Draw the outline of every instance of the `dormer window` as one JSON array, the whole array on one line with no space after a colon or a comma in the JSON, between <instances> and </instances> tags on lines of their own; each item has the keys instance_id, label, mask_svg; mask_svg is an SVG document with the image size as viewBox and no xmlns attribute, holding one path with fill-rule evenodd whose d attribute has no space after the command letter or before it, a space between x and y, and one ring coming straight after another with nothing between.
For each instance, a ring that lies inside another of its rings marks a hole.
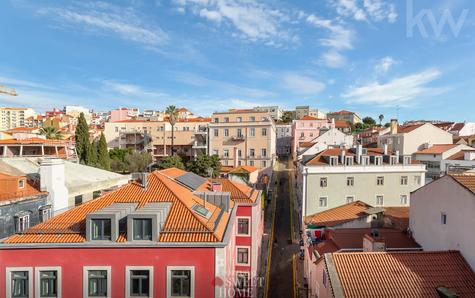
<instances>
[{"instance_id":1,"label":"dormer window","mask_svg":"<svg viewBox=\"0 0 475 298\"><path fill-rule=\"evenodd\" d=\"M18 187L19 189L23 189L25 186L25 179L20 179L18 182Z\"/></svg>"},{"instance_id":2,"label":"dormer window","mask_svg":"<svg viewBox=\"0 0 475 298\"><path fill-rule=\"evenodd\" d=\"M374 163L376 164L374 165L382 165L382 157L380 156L376 156L375 159Z\"/></svg>"},{"instance_id":3,"label":"dormer window","mask_svg":"<svg viewBox=\"0 0 475 298\"><path fill-rule=\"evenodd\" d=\"M403 164L406 165L411 164L412 158L411 160L411 156L404 156L403 159Z\"/></svg>"},{"instance_id":4,"label":"dormer window","mask_svg":"<svg viewBox=\"0 0 475 298\"><path fill-rule=\"evenodd\" d=\"M390 163L391 165L395 165L398 164L398 157L396 156L390 156Z\"/></svg>"},{"instance_id":5,"label":"dormer window","mask_svg":"<svg viewBox=\"0 0 475 298\"><path fill-rule=\"evenodd\" d=\"M133 221L133 240L152 240L152 219L150 218L134 218Z\"/></svg>"},{"instance_id":6,"label":"dormer window","mask_svg":"<svg viewBox=\"0 0 475 298\"><path fill-rule=\"evenodd\" d=\"M43 222L44 222L52 217L52 209L51 205L46 205L39 208L40 221Z\"/></svg>"},{"instance_id":7,"label":"dormer window","mask_svg":"<svg viewBox=\"0 0 475 298\"><path fill-rule=\"evenodd\" d=\"M368 165L369 163L369 156L361 156L361 165Z\"/></svg>"},{"instance_id":8,"label":"dormer window","mask_svg":"<svg viewBox=\"0 0 475 298\"><path fill-rule=\"evenodd\" d=\"M27 212L21 212L15 216L15 232L22 232L28 229L30 225L30 214Z\"/></svg>"},{"instance_id":9,"label":"dormer window","mask_svg":"<svg viewBox=\"0 0 475 298\"><path fill-rule=\"evenodd\" d=\"M330 165L334 166L338 165L338 157L336 156L331 156L330 159Z\"/></svg>"},{"instance_id":10,"label":"dormer window","mask_svg":"<svg viewBox=\"0 0 475 298\"><path fill-rule=\"evenodd\" d=\"M345 165L348 166L352 166L353 164L353 157L349 156L346 156L345 159Z\"/></svg>"},{"instance_id":11,"label":"dormer window","mask_svg":"<svg viewBox=\"0 0 475 298\"><path fill-rule=\"evenodd\" d=\"M111 219L91 219L91 240L111 240Z\"/></svg>"}]
</instances>

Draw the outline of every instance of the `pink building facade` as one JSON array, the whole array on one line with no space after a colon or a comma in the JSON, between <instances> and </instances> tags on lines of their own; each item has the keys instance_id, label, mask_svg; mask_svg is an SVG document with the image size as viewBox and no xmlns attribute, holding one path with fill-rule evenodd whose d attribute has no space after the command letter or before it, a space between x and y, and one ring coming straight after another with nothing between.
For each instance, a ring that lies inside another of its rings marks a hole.
<instances>
[{"instance_id":1,"label":"pink building facade","mask_svg":"<svg viewBox=\"0 0 475 298\"><path fill-rule=\"evenodd\" d=\"M110 113L110 122L116 122L120 121L129 120L133 118L134 117L138 116L139 112L140 111L136 108L117 108L119 109L112 110Z\"/></svg>"},{"instance_id":2,"label":"pink building facade","mask_svg":"<svg viewBox=\"0 0 475 298\"><path fill-rule=\"evenodd\" d=\"M292 144L292 153L295 159L301 143L310 142L314 139L320 135L320 131L323 129L327 130L328 129L335 128L335 123L330 120L326 119L321 119L309 116L306 116L299 120L293 120L292 127L292 135L293 139Z\"/></svg>"}]
</instances>

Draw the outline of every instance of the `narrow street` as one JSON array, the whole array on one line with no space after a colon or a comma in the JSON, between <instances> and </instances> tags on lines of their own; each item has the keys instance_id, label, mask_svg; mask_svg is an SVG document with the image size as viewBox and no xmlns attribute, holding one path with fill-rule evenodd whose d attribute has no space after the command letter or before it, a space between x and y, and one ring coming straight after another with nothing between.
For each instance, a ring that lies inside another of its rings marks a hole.
<instances>
[{"instance_id":1,"label":"narrow street","mask_svg":"<svg viewBox=\"0 0 475 298\"><path fill-rule=\"evenodd\" d=\"M272 246L272 252L270 266L269 283L268 293L267 297L295 297L294 288L294 273L293 258L295 254L297 261L299 248L296 241L292 241L292 237L295 239L299 238L291 230L294 223L295 215L291 214L292 207L290 199L290 176L292 172L288 170L286 159L278 164L277 170L275 172L275 181L278 182L274 186L275 213L274 222L274 240Z\"/></svg>"}]
</instances>

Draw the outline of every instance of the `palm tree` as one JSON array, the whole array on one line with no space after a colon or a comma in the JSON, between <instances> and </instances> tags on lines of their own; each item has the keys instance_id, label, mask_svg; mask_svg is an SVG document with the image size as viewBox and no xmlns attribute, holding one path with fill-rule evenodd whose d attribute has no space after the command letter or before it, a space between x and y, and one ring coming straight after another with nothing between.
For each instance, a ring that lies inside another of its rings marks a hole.
<instances>
[{"instance_id":1,"label":"palm tree","mask_svg":"<svg viewBox=\"0 0 475 298\"><path fill-rule=\"evenodd\" d=\"M381 124L384 118L384 115L382 114L380 114L378 118L379 118L380 125L381 127Z\"/></svg>"},{"instance_id":2,"label":"palm tree","mask_svg":"<svg viewBox=\"0 0 475 298\"><path fill-rule=\"evenodd\" d=\"M178 115L178 109L173 105L167 107L165 112L168 116L168 121L170 124L172 128L171 143L171 154L173 157L174 153L174 127L177 121Z\"/></svg>"},{"instance_id":3,"label":"palm tree","mask_svg":"<svg viewBox=\"0 0 475 298\"><path fill-rule=\"evenodd\" d=\"M47 138L45 139L59 140L63 139L63 135L62 132L57 129L57 128L49 126L50 127L43 127L39 130L39 134L44 136Z\"/></svg>"}]
</instances>

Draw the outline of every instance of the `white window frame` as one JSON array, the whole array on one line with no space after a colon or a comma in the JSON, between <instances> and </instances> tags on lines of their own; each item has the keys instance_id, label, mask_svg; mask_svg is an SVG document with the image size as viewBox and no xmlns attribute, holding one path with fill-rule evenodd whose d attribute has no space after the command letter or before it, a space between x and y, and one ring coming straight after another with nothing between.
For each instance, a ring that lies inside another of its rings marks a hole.
<instances>
[{"instance_id":1,"label":"white window frame","mask_svg":"<svg viewBox=\"0 0 475 298\"><path fill-rule=\"evenodd\" d=\"M380 194L377 194L375 197L376 200L375 205L376 206L384 206L384 195ZM382 197L382 204L378 204L378 197Z\"/></svg>"},{"instance_id":2,"label":"white window frame","mask_svg":"<svg viewBox=\"0 0 475 298\"><path fill-rule=\"evenodd\" d=\"M400 204L403 205L408 205L409 201L409 196L404 194L402 195L400 195ZM405 197L405 202L403 202L403 199L401 198Z\"/></svg>"},{"instance_id":3,"label":"white window frame","mask_svg":"<svg viewBox=\"0 0 475 298\"><path fill-rule=\"evenodd\" d=\"M224 149L223 152L223 156L225 157L229 157L230 156L229 153L229 149Z\"/></svg>"},{"instance_id":4,"label":"white window frame","mask_svg":"<svg viewBox=\"0 0 475 298\"><path fill-rule=\"evenodd\" d=\"M346 204L352 203L356 201L356 199L355 195L347 195L345 196ZM347 199L352 198L352 200L350 203L349 200Z\"/></svg>"},{"instance_id":5,"label":"white window frame","mask_svg":"<svg viewBox=\"0 0 475 298\"><path fill-rule=\"evenodd\" d=\"M414 178L414 182L416 185L420 185L422 180L421 176L419 175L415 175Z\"/></svg>"},{"instance_id":6,"label":"white window frame","mask_svg":"<svg viewBox=\"0 0 475 298\"><path fill-rule=\"evenodd\" d=\"M45 222L47 220L51 219L53 216L53 210L51 205L44 205L39 208L40 218L41 218L41 222ZM47 218L45 220L45 214L47 214Z\"/></svg>"},{"instance_id":7,"label":"white window frame","mask_svg":"<svg viewBox=\"0 0 475 298\"><path fill-rule=\"evenodd\" d=\"M224 136L227 137L229 136L229 129L225 128L227 129L224 129Z\"/></svg>"},{"instance_id":8,"label":"white window frame","mask_svg":"<svg viewBox=\"0 0 475 298\"><path fill-rule=\"evenodd\" d=\"M261 136L267 136L267 128L262 128L261 131Z\"/></svg>"},{"instance_id":9,"label":"white window frame","mask_svg":"<svg viewBox=\"0 0 475 298\"><path fill-rule=\"evenodd\" d=\"M347 176L346 182L346 186L350 187L354 187L355 177L353 176L349 176L348 178ZM350 184L349 181L352 181Z\"/></svg>"},{"instance_id":10,"label":"white window frame","mask_svg":"<svg viewBox=\"0 0 475 298\"><path fill-rule=\"evenodd\" d=\"M328 204L328 196L319 196L318 199L318 208L327 208ZM325 199L325 204L323 207L321 204L321 199Z\"/></svg>"},{"instance_id":11,"label":"white window frame","mask_svg":"<svg viewBox=\"0 0 475 298\"><path fill-rule=\"evenodd\" d=\"M261 148L261 156L263 157L267 157L267 148Z\"/></svg>"},{"instance_id":12,"label":"white window frame","mask_svg":"<svg viewBox=\"0 0 475 298\"><path fill-rule=\"evenodd\" d=\"M408 176L401 176L401 177L400 181L401 185L408 185L408 178L409 180Z\"/></svg>"},{"instance_id":13,"label":"white window frame","mask_svg":"<svg viewBox=\"0 0 475 298\"><path fill-rule=\"evenodd\" d=\"M267 167L267 163L266 160L262 160L261 162L261 166L262 168L266 168Z\"/></svg>"},{"instance_id":14,"label":"white window frame","mask_svg":"<svg viewBox=\"0 0 475 298\"><path fill-rule=\"evenodd\" d=\"M390 164L393 165L397 165L398 163L398 157L396 156L390 156Z\"/></svg>"},{"instance_id":15,"label":"white window frame","mask_svg":"<svg viewBox=\"0 0 475 298\"><path fill-rule=\"evenodd\" d=\"M369 165L370 161L370 157L368 156L361 156L361 165Z\"/></svg>"},{"instance_id":16,"label":"white window frame","mask_svg":"<svg viewBox=\"0 0 475 298\"><path fill-rule=\"evenodd\" d=\"M376 183L377 186L384 186L384 176L377 176ZM382 182L381 184L379 183L380 179L378 178L382 178L381 182Z\"/></svg>"},{"instance_id":17,"label":"white window frame","mask_svg":"<svg viewBox=\"0 0 475 298\"><path fill-rule=\"evenodd\" d=\"M41 290L40 285L41 287L40 276L40 272L43 271L56 271L57 273L56 281L57 287L57 298L61 298L62 296L61 292L62 286L61 266L50 266L48 267L35 267L35 296L36 298L40 298Z\"/></svg>"},{"instance_id":18,"label":"white window frame","mask_svg":"<svg viewBox=\"0 0 475 298\"><path fill-rule=\"evenodd\" d=\"M171 296L171 271L174 270L189 270L191 271L191 275L190 292L192 298L195 297L195 267L193 266L167 266L167 279L166 283L167 291L167 298L178 298L181 296Z\"/></svg>"},{"instance_id":19,"label":"white window frame","mask_svg":"<svg viewBox=\"0 0 475 298\"><path fill-rule=\"evenodd\" d=\"M336 156L330 156L330 157L329 161L330 165L334 166L338 165L338 157Z\"/></svg>"},{"instance_id":20,"label":"white window frame","mask_svg":"<svg viewBox=\"0 0 475 298\"><path fill-rule=\"evenodd\" d=\"M25 188L26 180L24 179L19 179L18 183L18 187L19 189L23 189Z\"/></svg>"},{"instance_id":21,"label":"white window frame","mask_svg":"<svg viewBox=\"0 0 475 298\"><path fill-rule=\"evenodd\" d=\"M83 297L85 298L89 298L88 291L89 280L88 279L88 271L98 270L102 270L107 271L107 294L106 298L108 298L112 297L111 294L112 289L111 286L112 277L111 274L111 266L83 266Z\"/></svg>"},{"instance_id":22,"label":"white window frame","mask_svg":"<svg viewBox=\"0 0 475 298\"><path fill-rule=\"evenodd\" d=\"M382 157L380 156L376 156L374 162L375 165L382 165Z\"/></svg>"},{"instance_id":23,"label":"white window frame","mask_svg":"<svg viewBox=\"0 0 475 298\"><path fill-rule=\"evenodd\" d=\"M10 298L12 297L11 293L12 289L11 290L12 280L11 278L12 272L21 271L27 271L28 273L28 298L33 298L34 289L33 286L33 277L34 279L33 272L33 267L7 267L6 270L6 298Z\"/></svg>"},{"instance_id":24,"label":"white window frame","mask_svg":"<svg viewBox=\"0 0 475 298\"><path fill-rule=\"evenodd\" d=\"M249 133L250 137L255 137L255 127L254 129L253 127L249 129Z\"/></svg>"},{"instance_id":25,"label":"white window frame","mask_svg":"<svg viewBox=\"0 0 475 298\"><path fill-rule=\"evenodd\" d=\"M125 296L126 298L137 297L135 296L130 296L130 287L131 289L130 280L130 274L132 270L148 270L149 272L149 296L147 296L151 298L155 296L153 295L154 275L154 267L152 266L126 266L125 279L126 277L125 284ZM148 297L146 296L139 296L142 297Z\"/></svg>"},{"instance_id":26,"label":"white window frame","mask_svg":"<svg viewBox=\"0 0 475 298\"><path fill-rule=\"evenodd\" d=\"M328 177L320 177L319 184L321 188L325 188L328 187Z\"/></svg>"},{"instance_id":27,"label":"white window frame","mask_svg":"<svg viewBox=\"0 0 475 298\"><path fill-rule=\"evenodd\" d=\"M235 262L236 260L236 265L246 266L250 266L251 258L251 247L249 246L236 246L236 257ZM247 263L240 263L238 260L238 249L242 249L244 248L248 250L248 254Z\"/></svg>"},{"instance_id":28,"label":"white window frame","mask_svg":"<svg viewBox=\"0 0 475 298\"><path fill-rule=\"evenodd\" d=\"M344 161L346 166L352 166L354 161L354 158L351 156L345 156L345 160Z\"/></svg>"},{"instance_id":29,"label":"white window frame","mask_svg":"<svg viewBox=\"0 0 475 298\"><path fill-rule=\"evenodd\" d=\"M252 232L251 233L252 228L251 223L251 217L247 216L237 216L236 219L236 235L239 236L250 236ZM248 232L247 234L239 233L239 219L248 219Z\"/></svg>"},{"instance_id":30,"label":"white window frame","mask_svg":"<svg viewBox=\"0 0 475 298\"><path fill-rule=\"evenodd\" d=\"M404 164L406 165L411 164L412 160L412 157L410 156L404 156L403 159L403 164Z\"/></svg>"},{"instance_id":31,"label":"white window frame","mask_svg":"<svg viewBox=\"0 0 475 298\"><path fill-rule=\"evenodd\" d=\"M15 224L16 224L15 228L16 228L15 232L18 233L18 232L22 232L29 229L30 227L30 215L29 213L27 214L17 215L15 216L17 221ZM20 228L20 223L21 219L24 219L23 226L23 228ZM25 222L27 223L25 226Z\"/></svg>"}]
</instances>

